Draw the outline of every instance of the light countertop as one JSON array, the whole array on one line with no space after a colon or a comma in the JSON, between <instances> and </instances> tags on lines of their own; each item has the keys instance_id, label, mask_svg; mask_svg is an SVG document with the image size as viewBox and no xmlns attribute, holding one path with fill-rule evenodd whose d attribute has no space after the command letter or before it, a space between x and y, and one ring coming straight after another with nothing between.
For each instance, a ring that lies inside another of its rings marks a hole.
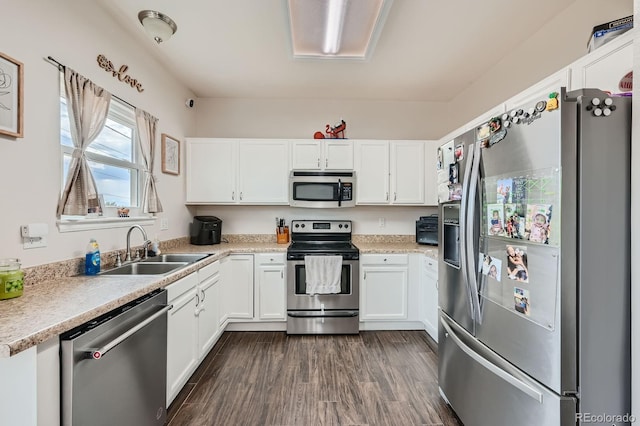
<instances>
[{"instance_id":1,"label":"light countertop","mask_svg":"<svg viewBox=\"0 0 640 426\"><path fill-rule=\"evenodd\" d=\"M282 244L263 242L234 242L210 246L198 246L187 244L172 248L169 252L178 253L213 253L213 255L170 274L159 276L75 276L53 279L31 286L25 286L24 294L17 298L0 301L0 358L11 356L50 339L107 312L159 288L164 287L231 253L252 253L285 252L289 244ZM437 247L427 246L404 242L355 242L362 254L371 253L422 253L433 258L437 258Z\"/></svg>"}]
</instances>

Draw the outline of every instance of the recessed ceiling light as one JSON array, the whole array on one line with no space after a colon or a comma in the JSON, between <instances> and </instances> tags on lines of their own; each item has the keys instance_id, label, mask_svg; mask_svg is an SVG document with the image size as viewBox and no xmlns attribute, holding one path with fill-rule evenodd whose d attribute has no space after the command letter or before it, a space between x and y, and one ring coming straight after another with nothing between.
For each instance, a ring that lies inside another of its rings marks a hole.
<instances>
[{"instance_id":1,"label":"recessed ceiling light","mask_svg":"<svg viewBox=\"0 0 640 426\"><path fill-rule=\"evenodd\" d=\"M288 0L290 27L293 52L293 56L297 58L319 58L362 59L369 57L377 40L393 0Z\"/></svg>"}]
</instances>

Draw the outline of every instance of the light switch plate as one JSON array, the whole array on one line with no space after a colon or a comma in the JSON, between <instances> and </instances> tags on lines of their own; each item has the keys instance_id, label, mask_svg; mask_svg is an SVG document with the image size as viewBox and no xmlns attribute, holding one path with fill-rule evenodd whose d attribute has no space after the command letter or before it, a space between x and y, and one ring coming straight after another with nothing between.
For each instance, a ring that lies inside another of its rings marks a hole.
<instances>
[{"instance_id":1,"label":"light switch plate","mask_svg":"<svg viewBox=\"0 0 640 426\"><path fill-rule=\"evenodd\" d=\"M168 230L169 226L168 225L168 218L161 218L160 221L160 230Z\"/></svg>"}]
</instances>

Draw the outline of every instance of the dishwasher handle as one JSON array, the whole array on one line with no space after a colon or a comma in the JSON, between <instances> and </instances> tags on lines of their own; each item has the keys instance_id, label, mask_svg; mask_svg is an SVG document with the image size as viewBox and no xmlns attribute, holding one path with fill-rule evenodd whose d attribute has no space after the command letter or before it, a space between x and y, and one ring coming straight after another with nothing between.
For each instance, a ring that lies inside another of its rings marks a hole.
<instances>
[{"instance_id":1,"label":"dishwasher handle","mask_svg":"<svg viewBox=\"0 0 640 426\"><path fill-rule=\"evenodd\" d=\"M121 343L129 337L173 308L173 305L157 305L163 308L155 313L117 337L100 348L95 350L86 351L85 353L86 357L94 360L99 360L112 349Z\"/></svg>"}]
</instances>

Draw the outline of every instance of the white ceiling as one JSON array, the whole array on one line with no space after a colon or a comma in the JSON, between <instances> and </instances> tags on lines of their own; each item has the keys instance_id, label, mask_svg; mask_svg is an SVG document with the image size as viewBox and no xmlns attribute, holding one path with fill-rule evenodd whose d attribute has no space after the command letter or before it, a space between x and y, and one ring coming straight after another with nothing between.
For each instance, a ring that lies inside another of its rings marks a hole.
<instances>
[{"instance_id":1,"label":"white ceiling","mask_svg":"<svg viewBox=\"0 0 640 426\"><path fill-rule=\"evenodd\" d=\"M288 26L288 12L285 0L98 0L104 11L111 15L133 39L149 50L180 80L199 97L238 98L365 99L419 101L449 101L506 54L532 35L550 19L576 0L538 0L534 2L521 0L394 0L373 54L365 61L311 60L292 59ZM158 45L148 36L137 20L138 11L151 8L169 15L177 24L178 30L170 40Z\"/></svg>"}]
</instances>

